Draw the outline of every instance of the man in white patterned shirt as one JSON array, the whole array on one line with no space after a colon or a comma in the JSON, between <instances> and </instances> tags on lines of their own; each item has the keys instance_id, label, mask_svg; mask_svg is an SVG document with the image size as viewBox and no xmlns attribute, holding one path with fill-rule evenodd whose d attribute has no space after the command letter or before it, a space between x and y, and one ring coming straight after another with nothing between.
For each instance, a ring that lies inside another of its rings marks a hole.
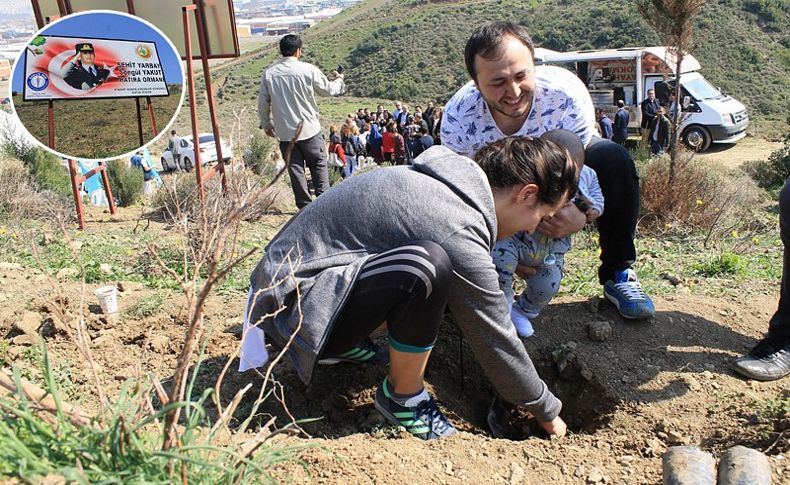
<instances>
[{"instance_id":1,"label":"man in white patterned shirt","mask_svg":"<svg viewBox=\"0 0 790 485\"><path fill-rule=\"evenodd\" d=\"M583 83L570 71L554 66L534 66L534 45L523 27L513 23L497 21L484 24L473 33L466 45L464 54L467 70L472 80L456 92L446 105L441 130L442 143L457 153L470 157L487 144L508 136L538 136L550 130L561 128L577 133L586 146L585 163L597 173L607 207L607 213L598 220L602 263L599 269L599 279L604 288L604 296L615 305L623 317L631 319L653 318L655 311L653 303L643 291L631 266L636 258L634 237L639 207L639 185L634 163L627 150L615 143L594 136L596 120L592 101ZM586 217L575 205L569 204L549 220L543 221L538 230L555 238L562 238L581 230L586 222Z\"/></svg>"}]
</instances>

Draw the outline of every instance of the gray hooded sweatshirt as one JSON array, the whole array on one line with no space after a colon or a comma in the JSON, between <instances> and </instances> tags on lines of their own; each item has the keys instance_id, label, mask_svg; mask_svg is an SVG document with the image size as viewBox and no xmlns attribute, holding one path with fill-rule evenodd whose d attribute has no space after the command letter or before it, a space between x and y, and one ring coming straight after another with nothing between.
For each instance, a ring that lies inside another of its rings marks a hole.
<instances>
[{"instance_id":1,"label":"gray hooded sweatshirt","mask_svg":"<svg viewBox=\"0 0 790 485\"><path fill-rule=\"evenodd\" d=\"M500 394L509 401L524 406L540 420L549 421L559 414L562 405L540 378L514 328L490 253L496 239L497 225L493 195L485 174L475 162L442 146L427 149L411 166L386 168L350 178L318 198L295 215L267 246L265 255L251 275L251 285L257 295L250 312L250 322L259 324L268 338L282 346L296 333L288 353L304 383L309 382L316 359L351 291L360 269L371 256L418 240L430 240L442 246L454 267L448 306L482 367Z\"/></svg>"}]
</instances>

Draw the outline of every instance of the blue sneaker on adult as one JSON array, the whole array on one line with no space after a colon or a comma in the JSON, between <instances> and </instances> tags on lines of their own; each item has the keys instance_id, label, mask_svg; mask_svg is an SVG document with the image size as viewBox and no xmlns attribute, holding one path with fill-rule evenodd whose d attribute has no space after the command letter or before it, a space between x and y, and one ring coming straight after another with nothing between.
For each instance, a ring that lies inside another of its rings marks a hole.
<instances>
[{"instance_id":1,"label":"blue sneaker on adult","mask_svg":"<svg viewBox=\"0 0 790 485\"><path fill-rule=\"evenodd\" d=\"M624 270L615 272L615 281L609 280L604 285L604 294L606 298L616 306L621 316L627 319L649 319L655 317L655 308L651 299L646 295L641 286L634 271L630 268Z\"/></svg>"}]
</instances>

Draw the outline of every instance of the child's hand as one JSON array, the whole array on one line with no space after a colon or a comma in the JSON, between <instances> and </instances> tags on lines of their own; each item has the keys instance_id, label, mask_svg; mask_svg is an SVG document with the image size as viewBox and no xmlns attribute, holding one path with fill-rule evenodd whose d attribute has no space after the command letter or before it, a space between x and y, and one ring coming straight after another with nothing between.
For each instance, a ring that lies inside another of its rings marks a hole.
<instances>
[{"instance_id":1,"label":"child's hand","mask_svg":"<svg viewBox=\"0 0 790 485\"><path fill-rule=\"evenodd\" d=\"M544 422L538 420L538 424L551 436L559 438L564 437L567 433L567 426L565 422L558 416L551 421Z\"/></svg>"},{"instance_id":2,"label":"child's hand","mask_svg":"<svg viewBox=\"0 0 790 485\"><path fill-rule=\"evenodd\" d=\"M594 221L600 216L600 212L596 209L592 208L589 208L586 212L586 218L588 223Z\"/></svg>"}]
</instances>

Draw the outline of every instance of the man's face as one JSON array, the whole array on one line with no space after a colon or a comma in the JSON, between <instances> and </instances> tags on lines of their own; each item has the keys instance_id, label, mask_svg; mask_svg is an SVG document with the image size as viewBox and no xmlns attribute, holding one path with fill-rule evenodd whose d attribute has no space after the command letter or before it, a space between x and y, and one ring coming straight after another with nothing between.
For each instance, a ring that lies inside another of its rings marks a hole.
<instances>
[{"instance_id":1,"label":"man's face","mask_svg":"<svg viewBox=\"0 0 790 485\"><path fill-rule=\"evenodd\" d=\"M475 83L492 112L495 120L503 116L509 118L526 119L531 106L535 89L534 64L532 55L527 46L514 37L509 36L504 39L501 49L503 53L498 59L486 59L477 54L475 58L474 65L477 78Z\"/></svg>"},{"instance_id":2,"label":"man's face","mask_svg":"<svg viewBox=\"0 0 790 485\"><path fill-rule=\"evenodd\" d=\"M428 108L433 108L434 106L433 102L428 102L427 105Z\"/></svg>"},{"instance_id":3,"label":"man's face","mask_svg":"<svg viewBox=\"0 0 790 485\"><path fill-rule=\"evenodd\" d=\"M649 90L648 93L648 99L652 101L653 100L655 99L655 92L653 90Z\"/></svg>"},{"instance_id":4,"label":"man's face","mask_svg":"<svg viewBox=\"0 0 790 485\"><path fill-rule=\"evenodd\" d=\"M396 110L400 110L402 107L401 103L395 103L395 106Z\"/></svg>"},{"instance_id":5,"label":"man's face","mask_svg":"<svg viewBox=\"0 0 790 485\"><path fill-rule=\"evenodd\" d=\"M95 57L95 53L92 51L81 51L80 54L80 59L81 63L87 65L91 65L94 63Z\"/></svg>"}]
</instances>

